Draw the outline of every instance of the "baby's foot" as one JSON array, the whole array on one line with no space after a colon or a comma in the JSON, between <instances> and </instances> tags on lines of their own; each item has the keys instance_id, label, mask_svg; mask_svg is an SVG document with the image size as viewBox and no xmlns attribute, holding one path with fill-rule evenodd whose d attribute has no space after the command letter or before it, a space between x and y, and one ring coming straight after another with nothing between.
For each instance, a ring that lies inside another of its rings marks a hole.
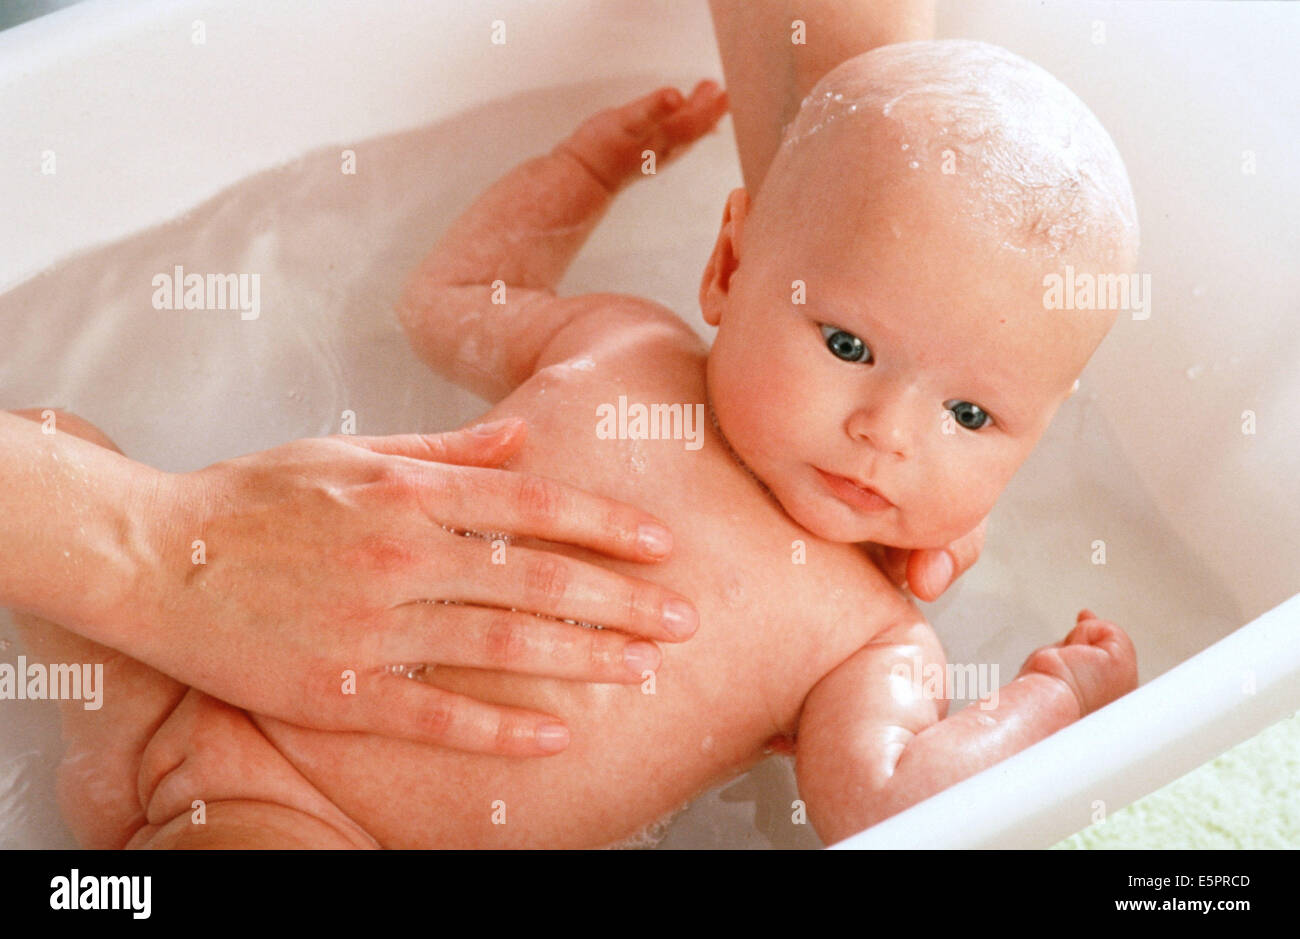
<instances>
[{"instance_id":1,"label":"baby's foot","mask_svg":"<svg viewBox=\"0 0 1300 939\"><path fill-rule=\"evenodd\" d=\"M712 128L727 110L726 93L712 81L701 81L687 99L673 87L666 87L622 106L602 110L586 120L557 150L575 158L610 192L615 192L631 179L641 176L647 149L655 152L656 169Z\"/></svg>"},{"instance_id":2,"label":"baby's foot","mask_svg":"<svg viewBox=\"0 0 1300 939\"><path fill-rule=\"evenodd\" d=\"M1076 626L1061 643L1041 648L1032 653L1021 668L1020 675L1041 674L1060 680L1071 689L1077 702L1081 717L1107 704L1137 687L1137 666L1135 649L1124 631L1114 624L1097 618L1090 610L1084 609L1078 615Z\"/></svg>"}]
</instances>

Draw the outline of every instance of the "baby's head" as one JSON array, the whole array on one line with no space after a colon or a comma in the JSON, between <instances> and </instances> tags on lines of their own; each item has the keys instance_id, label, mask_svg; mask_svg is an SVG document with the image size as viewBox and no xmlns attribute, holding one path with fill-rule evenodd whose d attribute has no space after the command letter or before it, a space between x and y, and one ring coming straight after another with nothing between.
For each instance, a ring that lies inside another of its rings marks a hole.
<instances>
[{"instance_id":1,"label":"baby's head","mask_svg":"<svg viewBox=\"0 0 1300 939\"><path fill-rule=\"evenodd\" d=\"M708 362L708 388L719 425L732 447L797 522L823 538L916 548L942 546L976 526L1032 449L1116 317L1116 310L1047 309L1044 280L1071 265L1077 273L1124 274L1136 263L1137 225L1128 176L1110 138L1081 101L1046 72L998 47L967 41L925 41L886 46L853 58L826 75L805 100L752 204L744 190L732 192L700 292L704 316L718 331ZM888 504L861 491L861 485L875 490Z\"/></svg>"}]
</instances>

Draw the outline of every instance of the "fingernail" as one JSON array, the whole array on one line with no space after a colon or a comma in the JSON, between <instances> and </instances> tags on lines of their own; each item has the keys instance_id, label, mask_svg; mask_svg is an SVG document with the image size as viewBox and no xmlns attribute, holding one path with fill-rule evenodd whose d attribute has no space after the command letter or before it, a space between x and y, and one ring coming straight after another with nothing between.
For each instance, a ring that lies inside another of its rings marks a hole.
<instances>
[{"instance_id":1,"label":"fingernail","mask_svg":"<svg viewBox=\"0 0 1300 939\"><path fill-rule=\"evenodd\" d=\"M1076 622L1086 619L1094 619L1099 618L1091 610L1084 608L1078 614Z\"/></svg>"},{"instance_id":2,"label":"fingernail","mask_svg":"<svg viewBox=\"0 0 1300 939\"><path fill-rule=\"evenodd\" d=\"M955 568L951 556L945 551L939 557L928 566L925 578L927 585L931 588L929 592L936 596L942 593L951 583Z\"/></svg>"},{"instance_id":3,"label":"fingernail","mask_svg":"<svg viewBox=\"0 0 1300 939\"><path fill-rule=\"evenodd\" d=\"M468 433L481 436L490 436L500 432L510 425L514 423L514 419L502 419L496 421L478 424L466 429Z\"/></svg>"},{"instance_id":4,"label":"fingernail","mask_svg":"<svg viewBox=\"0 0 1300 939\"><path fill-rule=\"evenodd\" d=\"M631 642L625 647L624 658L626 665L639 679L645 671L654 671L659 665L661 658L658 648L652 644L645 642Z\"/></svg>"},{"instance_id":5,"label":"fingernail","mask_svg":"<svg viewBox=\"0 0 1300 939\"><path fill-rule=\"evenodd\" d=\"M668 631L673 635L680 638L684 638L693 634L699 626L698 615L694 608L685 601L673 599L665 602L662 615L663 621Z\"/></svg>"},{"instance_id":6,"label":"fingernail","mask_svg":"<svg viewBox=\"0 0 1300 939\"><path fill-rule=\"evenodd\" d=\"M568 728L561 724L549 723L538 726L535 736L538 746L542 749L549 752L559 752L567 747L570 737Z\"/></svg>"},{"instance_id":7,"label":"fingernail","mask_svg":"<svg viewBox=\"0 0 1300 939\"><path fill-rule=\"evenodd\" d=\"M671 549L672 541L670 532L662 526L651 523L641 523L638 528L638 545L642 552L652 556L659 557L667 555Z\"/></svg>"}]
</instances>

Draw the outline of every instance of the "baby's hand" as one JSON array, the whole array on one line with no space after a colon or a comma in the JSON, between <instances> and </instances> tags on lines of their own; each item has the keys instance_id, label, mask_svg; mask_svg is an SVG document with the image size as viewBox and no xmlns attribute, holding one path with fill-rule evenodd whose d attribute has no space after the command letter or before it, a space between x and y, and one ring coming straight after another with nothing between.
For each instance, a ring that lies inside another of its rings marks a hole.
<instances>
[{"instance_id":1,"label":"baby's hand","mask_svg":"<svg viewBox=\"0 0 1300 939\"><path fill-rule=\"evenodd\" d=\"M600 111L588 119L567 139L556 147L556 152L570 155L612 194L643 173L646 150L653 150L656 169L712 128L727 110L726 94L716 83L706 80L699 83L687 100L675 88L665 87L623 106Z\"/></svg>"},{"instance_id":2,"label":"baby's hand","mask_svg":"<svg viewBox=\"0 0 1300 939\"><path fill-rule=\"evenodd\" d=\"M1078 614L1076 626L1061 643L1041 648L1032 653L1022 667L1020 674L1043 674L1064 682L1073 692L1082 717L1135 689L1137 685L1137 661L1134 646L1123 630L1113 623L1099 619L1090 610L1084 609Z\"/></svg>"}]
</instances>

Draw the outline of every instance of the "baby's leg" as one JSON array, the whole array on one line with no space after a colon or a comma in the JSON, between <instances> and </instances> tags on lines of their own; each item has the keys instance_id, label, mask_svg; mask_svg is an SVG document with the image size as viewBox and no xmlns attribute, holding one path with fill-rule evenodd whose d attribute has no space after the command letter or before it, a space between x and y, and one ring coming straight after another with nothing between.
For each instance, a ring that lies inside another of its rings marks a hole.
<instances>
[{"instance_id":1,"label":"baby's leg","mask_svg":"<svg viewBox=\"0 0 1300 939\"><path fill-rule=\"evenodd\" d=\"M139 759L139 789L146 820L125 846L131 848L331 848L373 848L376 842L310 784L267 739L249 714L192 688L151 737Z\"/></svg>"},{"instance_id":2,"label":"baby's leg","mask_svg":"<svg viewBox=\"0 0 1300 939\"><path fill-rule=\"evenodd\" d=\"M1136 654L1124 631L1084 610L1064 642L1037 650L1027 659L1017 678L998 691L995 708L971 706L945 719L946 700L926 696L924 676L945 663L941 647L927 623L910 623L876 639L824 678L807 697L800 721L797 746L798 783L816 831L828 844L854 834L1022 750L1136 687ZM924 670L914 682L911 674L919 667Z\"/></svg>"}]
</instances>

